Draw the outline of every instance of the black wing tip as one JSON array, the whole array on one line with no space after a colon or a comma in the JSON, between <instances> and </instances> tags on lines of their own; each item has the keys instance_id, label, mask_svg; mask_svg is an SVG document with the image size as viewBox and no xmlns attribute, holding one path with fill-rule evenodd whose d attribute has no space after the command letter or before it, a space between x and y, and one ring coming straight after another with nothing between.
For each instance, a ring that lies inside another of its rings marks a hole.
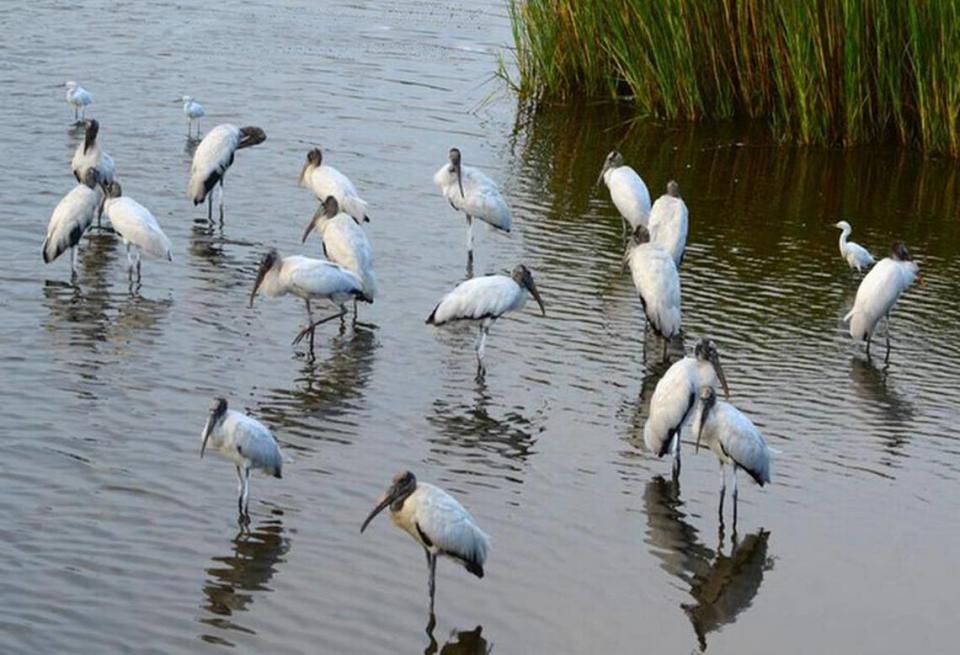
<instances>
[{"instance_id":1,"label":"black wing tip","mask_svg":"<svg viewBox=\"0 0 960 655\"><path fill-rule=\"evenodd\" d=\"M437 325L435 316L436 312L439 307L439 303L427 318L424 324Z\"/></svg>"},{"instance_id":2,"label":"black wing tip","mask_svg":"<svg viewBox=\"0 0 960 655\"><path fill-rule=\"evenodd\" d=\"M273 476L278 479L282 479L282 472L279 470L275 470Z\"/></svg>"},{"instance_id":3,"label":"black wing tip","mask_svg":"<svg viewBox=\"0 0 960 655\"><path fill-rule=\"evenodd\" d=\"M371 220L369 216L365 214L364 213L363 222L365 223L369 223Z\"/></svg>"},{"instance_id":4,"label":"black wing tip","mask_svg":"<svg viewBox=\"0 0 960 655\"><path fill-rule=\"evenodd\" d=\"M484 570L482 565L475 562L469 561L465 561L466 570L477 577L482 579L484 576Z\"/></svg>"}]
</instances>

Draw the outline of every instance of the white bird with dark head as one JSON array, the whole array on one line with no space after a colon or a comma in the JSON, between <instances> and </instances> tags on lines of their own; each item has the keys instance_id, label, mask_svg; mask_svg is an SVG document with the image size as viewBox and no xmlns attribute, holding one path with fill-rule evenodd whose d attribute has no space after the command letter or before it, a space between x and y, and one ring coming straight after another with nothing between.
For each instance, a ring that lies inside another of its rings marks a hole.
<instances>
[{"instance_id":1,"label":"white bird with dark head","mask_svg":"<svg viewBox=\"0 0 960 655\"><path fill-rule=\"evenodd\" d=\"M409 534L425 551L429 572L428 586L430 599L431 624L434 614L436 559L440 556L452 559L478 578L484 577L484 567L490 547L490 537L477 526L474 519L460 503L441 488L418 481L412 472L406 471L395 476L390 487L361 525L361 534L377 514L389 507L393 523Z\"/></svg>"},{"instance_id":2,"label":"white bird with dark head","mask_svg":"<svg viewBox=\"0 0 960 655\"><path fill-rule=\"evenodd\" d=\"M651 398L648 417L644 425L643 435L646 448L661 458L672 450L674 457L673 474L678 477L680 469L680 446L681 430L691 416L701 387L706 386L713 388L722 385L725 396L729 396L729 388L721 365L718 351L713 341L708 339L701 339L695 347L693 356L687 356L673 364L658 382Z\"/></svg>"},{"instance_id":3,"label":"white bird with dark head","mask_svg":"<svg viewBox=\"0 0 960 655\"><path fill-rule=\"evenodd\" d=\"M106 198L104 202L104 212L113 227L126 245L128 273L132 280L133 272L135 267L138 283L141 276L141 253L145 252L151 256L173 261L170 241L161 229L156 219L149 210L128 196L123 196L120 184L114 181L106 186ZM131 257L131 245L135 252L135 261Z\"/></svg>"},{"instance_id":4,"label":"white bird with dark head","mask_svg":"<svg viewBox=\"0 0 960 655\"><path fill-rule=\"evenodd\" d=\"M842 230L839 240L839 247L842 258L846 261L851 269L855 269L859 272L864 268L869 267L874 264L875 260L871 253L864 247L854 242L847 240L852 231L851 225L846 221L840 221L833 226Z\"/></svg>"},{"instance_id":5,"label":"white bird with dark head","mask_svg":"<svg viewBox=\"0 0 960 655\"><path fill-rule=\"evenodd\" d=\"M723 505L726 486L725 465L731 465L733 469L733 526L737 521L737 470L743 468L760 487L771 481L771 450L760 432L748 417L730 403L717 399L715 388L706 385L700 389L699 410L691 428L697 435L697 450L703 440L713 451L720 462L722 479L719 508L720 521L723 517Z\"/></svg>"},{"instance_id":6,"label":"white bird with dark head","mask_svg":"<svg viewBox=\"0 0 960 655\"><path fill-rule=\"evenodd\" d=\"M511 213L495 182L477 168L461 165L461 151L457 148L451 148L448 155L449 161L434 174L434 183L440 188L443 195L454 209L465 213L467 224L468 275L472 275L473 267L473 218L480 219L492 227L508 234L511 229Z\"/></svg>"},{"instance_id":7,"label":"white bird with dark head","mask_svg":"<svg viewBox=\"0 0 960 655\"><path fill-rule=\"evenodd\" d=\"M90 169L96 169L99 183L103 189L110 183L114 181L116 176L114 161L110 155L103 150L98 137L100 128L99 122L94 119L87 119L85 123L85 137L83 142L77 146L71 164L74 175L78 182L84 179L86 171ZM102 201L101 189L98 189L98 204ZM97 216L99 226L102 207Z\"/></svg>"},{"instance_id":8,"label":"white bird with dark head","mask_svg":"<svg viewBox=\"0 0 960 655\"><path fill-rule=\"evenodd\" d=\"M651 209L651 200L648 188L644 182L634 169L624 164L623 155L614 149L608 155L597 181L598 186L601 180L605 183L609 191L611 199L629 228L631 233L638 225L648 226L649 216Z\"/></svg>"},{"instance_id":9,"label":"white bird with dark head","mask_svg":"<svg viewBox=\"0 0 960 655\"><path fill-rule=\"evenodd\" d=\"M98 173L94 167L84 172L83 182L75 186L56 206L49 221L46 236L42 245L42 256L45 263L51 263L69 248L71 251L71 259L72 281L76 281L78 275L77 256L77 247L84 233L91 224L100 204Z\"/></svg>"},{"instance_id":10,"label":"white bird with dark head","mask_svg":"<svg viewBox=\"0 0 960 655\"><path fill-rule=\"evenodd\" d=\"M889 315L902 293L918 279L922 282L918 266L903 243L898 242L893 244L890 256L877 263L862 280L858 288L853 307L843 320L850 322L850 336L856 340L867 341L866 353L869 360L871 339L880 320L886 318L886 346L885 363L889 362L890 348L890 340Z\"/></svg>"},{"instance_id":11,"label":"white bird with dark head","mask_svg":"<svg viewBox=\"0 0 960 655\"><path fill-rule=\"evenodd\" d=\"M654 330L664 341L664 359L669 341L680 333L681 325L681 292L679 276L673 259L667 251L650 241L650 234L645 226L639 225L635 230L628 250L625 256L625 263L629 265L634 283L647 321L653 326Z\"/></svg>"},{"instance_id":12,"label":"white bird with dark head","mask_svg":"<svg viewBox=\"0 0 960 655\"><path fill-rule=\"evenodd\" d=\"M196 137L199 139L200 130L199 129L199 119L205 116L205 110L203 106L194 100L191 96L185 95L180 100L183 104L183 112L187 120L187 135L189 139L192 135L192 128L195 123L197 128L197 133Z\"/></svg>"},{"instance_id":13,"label":"white bird with dark head","mask_svg":"<svg viewBox=\"0 0 960 655\"><path fill-rule=\"evenodd\" d=\"M426 320L426 323L439 326L449 322L461 320L470 320L479 322L479 331L476 348L477 360L476 382L484 381L486 370L484 359L485 345L490 326L499 318L509 312L521 309L526 303L528 292L532 295L540 307L542 314L546 315L544 304L530 272L523 264L516 266L510 275L489 275L469 279L461 283L442 298Z\"/></svg>"},{"instance_id":14,"label":"white bird with dark head","mask_svg":"<svg viewBox=\"0 0 960 655\"><path fill-rule=\"evenodd\" d=\"M667 184L667 193L657 199L650 211L649 218L649 229L651 242L661 247L671 255L678 269L683 259L688 230L688 208L679 194L679 184L672 180Z\"/></svg>"},{"instance_id":15,"label":"white bird with dark head","mask_svg":"<svg viewBox=\"0 0 960 655\"><path fill-rule=\"evenodd\" d=\"M237 411L228 409L227 401L223 398L215 398L201 436L202 442L200 454L202 459L208 444L235 465L239 483L238 492L238 509L241 522L249 522L249 478L251 470L257 469L276 478L282 478L283 455L275 438L267 427L255 419Z\"/></svg>"},{"instance_id":16,"label":"white bird with dark head","mask_svg":"<svg viewBox=\"0 0 960 655\"><path fill-rule=\"evenodd\" d=\"M75 109L75 120L85 120L85 108L92 103L92 96L87 90L80 86L74 81L68 81L65 83L66 93L66 101Z\"/></svg>"},{"instance_id":17,"label":"white bird with dark head","mask_svg":"<svg viewBox=\"0 0 960 655\"><path fill-rule=\"evenodd\" d=\"M260 127L250 126L240 128L230 124L221 124L210 130L197 147L192 160L190 180L188 186L188 196L196 206L208 199L208 219L212 221L212 198L208 197L219 182L220 188L220 218L223 219L223 181L225 174L233 163L236 151L262 143L267 137Z\"/></svg>"},{"instance_id":18,"label":"white bird with dark head","mask_svg":"<svg viewBox=\"0 0 960 655\"><path fill-rule=\"evenodd\" d=\"M300 175L300 184L309 188L314 194L318 201L322 203L330 196L334 197L341 208L358 222L370 222L367 213L367 202L360 198L356 188L351 180L334 167L323 163L323 155L320 148L313 148L308 153Z\"/></svg>"}]
</instances>

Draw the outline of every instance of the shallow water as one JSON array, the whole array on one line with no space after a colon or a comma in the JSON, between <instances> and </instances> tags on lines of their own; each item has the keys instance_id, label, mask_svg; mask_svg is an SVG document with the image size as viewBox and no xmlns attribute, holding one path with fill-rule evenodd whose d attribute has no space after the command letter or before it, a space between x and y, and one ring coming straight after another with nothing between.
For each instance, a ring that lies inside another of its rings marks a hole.
<instances>
[{"instance_id":1,"label":"shallow water","mask_svg":"<svg viewBox=\"0 0 960 655\"><path fill-rule=\"evenodd\" d=\"M166 2L73 4L44 0L2 7L0 135L13 170L2 195L0 333L3 480L0 491L0 641L4 652L242 652L443 653L768 651L952 652L960 447L953 430L958 417L960 181L953 165L879 148L846 152L775 147L745 127L638 124L602 106L523 113L489 76L511 32L501 2L382 5L231 2L186 8ZM665 367L643 353L641 313L628 278L619 274L621 224L604 191L592 188L606 152L617 145L657 195L670 177L678 180L691 213L690 243L682 274L686 346L705 333L718 341L737 406L748 412L779 453L770 487L742 484L738 532L719 528L716 511L719 476L712 454L687 455L679 487L670 481L669 464L643 453L640 435L649 396ZM304 320L302 303L286 297L245 306L259 256L269 247L317 255L318 242L298 243L315 200L295 183L306 152L317 143L368 199L382 296L360 316L365 325L323 326L313 363L289 343ZM152 209L174 244L175 263L145 261L142 286L132 294L123 271L123 249L109 234L91 234L83 246L79 287L70 287L67 260L44 266L38 252L52 207L73 184L67 160L79 137L60 85L68 78L86 86L127 193ZM434 302L464 275L464 224L429 181L453 144L500 182L515 215L510 237L478 229L477 269L483 273L528 264L548 305L546 319L529 307L491 330L486 386L475 384L470 327L438 330L422 325ZM394 472L405 467L455 493L495 541L482 582L443 561L438 570L437 628L427 635L426 571L418 547L381 517L361 538L359 524ZM908 242L927 281L905 293L892 320L893 352L888 370L867 362L840 323L858 284L838 256L835 220L851 220L855 239L880 254L896 238ZM233 467L216 457L198 458L200 428L215 393L267 422L292 458L281 480L253 478L250 532L237 534ZM225 121L264 127L267 143L239 154L226 180L226 219L212 228L184 196L191 155L177 98L188 92L207 106L203 130ZM65 47L68 34L92 36Z\"/></svg>"}]
</instances>

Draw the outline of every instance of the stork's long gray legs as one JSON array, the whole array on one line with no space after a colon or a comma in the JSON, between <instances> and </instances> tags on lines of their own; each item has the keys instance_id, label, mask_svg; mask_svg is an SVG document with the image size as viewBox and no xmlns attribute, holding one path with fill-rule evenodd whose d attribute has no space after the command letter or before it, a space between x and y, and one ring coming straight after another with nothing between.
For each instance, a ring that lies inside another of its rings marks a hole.
<instances>
[{"instance_id":1,"label":"stork's long gray legs","mask_svg":"<svg viewBox=\"0 0 960 655\"><path fill-rule=\"evenodd\" d=\"M429 571L429 579L428 584L430 600L430 612L432 616L434 613L435 587L435 578L437 555L433 554L428 551L427 556Z\"/></svg>"},{"instance_id":2,"label":"stork's long gray legs","mask_svg":"<svg viewBox=\"0 0 960 655\"><path fill-rule=\"evenodd\" d=\"M890 335L890 323L889 312L885 316L886 340L886 351L884 361L885 365L889 363L890 352L891 348Z\"/></svg>"},{"instance_id":3,"label":"stork's long gray legs","mask_svg":"<svg viewBox=\"0 0 960 655\"><path fill-rule=\"evenodd\" d=\"M484 356L486 339L488 335L489 325L485 319L480 325L476 349L477 359L477 371L475 381L479 383L483 382L485 378L486 369L483 362Z\"/></svg>"},{"instance_id":4,"label":"stork's long gray legs","mask_svg":"<svg viewBox=\"0 0 960 655\"><path fill-rule=\"evenodd\" d=\"M78 247L74 245L71 249L71 283L76 284L79 275L78 266Z\"/></svg>"},{"instance_id":5,"label":"stork's long gray legs","mask_svg":"<svg viewBox=\"0 0 960 655\"><path fill-rule=\"evenodd\" d=\"M681 456L680 452L681 440L681 434L679 428L675 433L673 439L673 446L674 458L672 470L672 476L674 481L678 481L681 469Z\"/></svg>"},{"instance_id":6,"label":"stork's long gray legs","mask_svg":"<svg viewBox=\"0 0 960 655\"><path fill-rule=\"evenodd\" d=\"M467 257L466 274L468 278L472 278L474 273L473 235L473 221L471 216L467 213L466 217L467 227Z\"/></svg>"},{"instance_id":7,"label":"stork's long gray legs","mask_svg":"<svg viewBox=\"0 0 960 655\"><path fill-rule=\"evenodd\" d=\"M723 521L723 508L726 488L725 490L725 471L724 464L721 462L720 466L722 482L720 491L719 512L718 512L721 525Z\"/></svg>"},{"instance_id":8,"label":"stork's long gray legs","mask_svg":"<svg viewBox=\"0 0 960 655\"><path fill-rule=\"evenodd\" d=\"M219 184L220 188L219 201L219 209L221 223L224 218L224 177L222 174Z\"/></svg>"},{"instance_id":9,"label":"stork's long gray legs","mask_svg":"<svg viewBox=\"0 0 960 655\"><path fill-rule=\"evenodd\" d=\"M310 351L312 357L314 348L314 334L316 327L322 324L335 319L340 318L342 319L346 314L347 310L345 306L341 305L341 310L340 312L311 323L301 330L291 344L296 345L301 342L304 337L308 335L310 336Z\"/></svg>"},{"instance_id":10,"label":"stork's long gray legs","mask_svg":"<svg viewBox=\"0 0 960 655\"><path fill-rule=\"evenodd\" d=\"M733 529L735 534L737 524L738 506L737 474L737 470L738 466L734 463L733 468Z\"/></svg>"}]
</instances>

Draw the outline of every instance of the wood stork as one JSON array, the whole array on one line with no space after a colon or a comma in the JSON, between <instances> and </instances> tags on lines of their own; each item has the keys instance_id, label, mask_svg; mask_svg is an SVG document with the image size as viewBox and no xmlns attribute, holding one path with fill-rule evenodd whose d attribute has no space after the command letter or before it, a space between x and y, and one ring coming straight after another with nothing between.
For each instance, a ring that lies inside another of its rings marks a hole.
<instances>
[{"instance_id":1,"label":"wood stork","mask_svg":"<svg viewBox=\"0 0 960 655\"><path fill-rule=\"evenodd\" d=\"M631 232L639 225L647 226L651 209L651 199L647 186L633 168L625 165L622 155L617 150L613 150L608 155L597 181L597 186L602 179L608 188L611 199Z\"/></svg>"},{"instance_id":2,"label":"wood stork","mask_svg":"<svg viewBox=\"0 0 960 655\"><path fill-rule=\"evenodd\" d=\"M211 447L234 463L239 481L238 492L238 509L241 523L249 523L249 478L251 470L258 469L277 478L282 478L283 455L275 438L267 427L255 419L240 412L228 409L227 401L222 397L214 398L201 436L202 442L200 454L202 458L209 441Z\"/></svg>"},{"instance_id":3,"label":"wood stork","mask_svg":"<svg viewBox=\"0 0 960 655\"><path fill-rule=\"evenodd\" d=\"M688 229L688 208L679 194L679 184L672 180L667 185L667 192L655 201L649 215L649 230L652 242L667 251L672 257L675 264L679 268L683 259Z\"/></svg>"},{"instance_id":4,"label":"wood stork","mask_svg":"<svg viewBox=\"0 0 960 655\"><path fill-rule=\"evenodd\" d=\"M327 196L323 204L317 211L303 233L302 242L305 242L311 231L315 229L322 237L324 255L329 260L349 270L359 277L363 286L363 299L370 303L374 301L377 291L377 282L373 267L373 258L372 249L364 231L349 214L340 212L338 202L334 196ZM358 298L354 298L354 320L356 320Z\"/></svg>"},{"instance_id":5,"label":"wood stork","mask_svg":"<svg viewBox=\"0 0 960 655\"><path fill-rule=\"evenodd\" d=\"M851 225L846 221L839 221L833 226L842 230L839 240L839 247L842 258L846 261L851 269L855 269L859 272L864 268L868 267L874 264L875 260L871 253L864 247L854 242L847 240L852 231Z\"/></svg>"},{"instance_id":6,"label":"wood stork","mask_svg":"<svg viewBox=\"0 0 960 655\"><path fill-rule=\"evenodd\" d=\"M367 202L361 199L352 181L335 168L327 164L323 164L323 156L320 148L313 148L307 154L305 163L302 169L299 180L302 186L307 186L314 194L318 201L322 203L331 195L335 198L340 207L358 222L370 222L367 213Z\"/></svg>"},{"instance_id":7,"label":"wood stork","mask_svg":"<svg viewBox=\"0 0 960 655\"><path fill-rule=\"evenodd\" d=\"M880 319L886 318L886 352L884 362L888 364L890 352L889 315L901 294L918 279L922 282L918 266L903 243L899 242L893 244L890 256L877 263L862 280L857 291L853 307L843 320L850 323L850 334L853 339L867 341L866 354L870 359L870 345L872 337Z\"/></svg>"},{"instance_id":8,"label":"wood stork","mask_svg":"<svg viewBox=\"0 0 960 655\"><path fill-rule=\"evenodd\" d=\"M194 100L191 96L185 95L180 100L183 104L183 112L187 120L187 134L188 138L192 138L192 127L196 122L197 132L196 138L199 139L200 134L199 119L205 116L205 110L203 106Z\"/></svg>"},{"instance_id":9,"label":"wood stork","mask_svg":"<svg viewBox=\"0 0 960 655\"><path fill-rule=\"evenodd\" d=\"M455 210L464 212L467 224L467 246L468 256L467 269L468 275L472 275L473 267L473 219L477 218L497 229L509 234L511 227L511 213L495 182L477 168L461 165L461 151L452 147L449 152L449 162L440 168L434 176L434 183L440 187L443 195Z\"/></svg>"},{"instance_id":10,"label":"wood stork","mask_svg":"<svg viewBox=\"0 0 960 655\"><path fill-rule=\"evenodd\" d=\"M191 175L188 187L188 196L196 206L208 199L208 220L212 220L212 200L209 196L216 185L220 184L220 218L223 219L223 178L233 162L236 151L262 143L267 137L260 127L250 126L239 128L230 124L221 124L210 130L197 147L191 164Z\"/></svg>"},{"instance_id":11,"label":"wood stork","mask_svg":"<svg viewBox=\"0 0 960 655\"><path fill-rule=\"evenodd\" d=\"M733 469L733 526L737 521L737 469L744 469L760 487L771 481L771 451L760 432L748 417L730 403L717 399L715 389L711 386L703 386L700 391L699 411L692 426L697 435L697 450L703 440L714 451L720 463L722 480L719 508L720 521L723 517L723 505L726 486L725 465L730 464Z\"/></svg>"},{"instance_id":12,"label":"wood stork","mask_svg":"<svg viewBox=\"0 0 960 655\"><path fill-rule=\"evenodd\" d=\"M484 566L490 546L490 538L477 525L473 518L461 504L440 487L418 481L412 472L406 471L395 475L391 485L364 521L360 529L362 533L377 514L389 506L393 523L406 532L424 548L429 570L429 579L428 583L431 620L434 614L436 558L443 556L453 560L481 579L484 575Z\"/></svg>"},{"instance_id":13,"label":"wood stork","mask_svg":"<svg viewBox=\"0 0 960 655\"><path fill-rule=\"evenodd\" d=\"M439 326L449 322L460 320L471 320L479 322L479 332L476 345L477 365L476 382L482 382L485 377L486 369L483 361L486 341L490 326L499 318L508 312L519 310L525 305L528 291L534 298L540 307L542 314L546 315L544 304L530 272L524 265L520 264L513 269L511 275L489 275L469 279L461 283L442 298L428 317L425 323Z\"/></svg>"},{"instance_id":14,"label":"wood stork","mask_svg":"<svg viewBox=\"0 0 960 655\"><path fill-rule=\"evenodd\" d=\"M650 234L644 226L638 225L634 232L631 245L625 256L625 263L629 265L634 283L645 314L645 318L664 341L663 356L665 360L670 339L679 334L681 326L681 293L679 276L673 259L667 250L650 241Z\"/></svg>"},{"instance_id":15,"label":"wood stork","mask_svg":"<svg viewBox=\"0 0 960 655\"><path fill-rule=\"evenodd\" d=\"M105 189L106 185L113 181L116 175L114 162L111 156L103 150L98 139L99 131L99 122L94 119L85 120L85 133L84 142L78 145L74 153L71 164L74 175L79 183L84 177L86 170L93 168L97 170L99 183ZM102 213L102 206L100 206L97 215L98 228L99 227ZM98 190L98 204L103 199Z\"/></svg>"},{"instance_id":16,"label":"wood stork","mask_svg":"<svg viewBox=\"0 0 960 655\"><path fill-rule=\"evenodd\" d=\"M134 261L131 256L131 245L135 251L135 264L137 280L139 283L141 275L141 253L145 252L152 256L173 261L170 241L161 229L157 221L150 211L131 198L122 195L122 188L118 182L114 181L107 185L104 211L114 229L121 237L126 247L128 274L132 281L134 266Z\"/></svg>"},{"instance_id":17,"label":"wood stork","mask_svg":"<svg viewBox=\"0 0 960 655\"><path fill-rule=\"evenodd\" d=\"M699 341L695 347L693 356L687 356L673 364L658 382L650 402L649 415L643 429L644 443L647 448L661 458L672 450L674 455L673 475L678 477L680 470L680 447L681 429L691 416L701 387L708 386L715 389L718 384L722 385L725 395L729 397L729 388L721 365L718 351L713 341L705 338Z\"/></svg>"},{"instance_id":18,"label":"wood stork","mask_svg":"<svg viewBox=\"0 0 960 655\"><path fill-rule=\"evenodd\" d=\"M83 234L90 225L100 204L100 199L98 190L99 178L96 168L90 168L85 171L82 183L78 184L57 204L50 218L46 236L42 245L42 256L45 264L53 261L69 248L71 252L71 280L75 282L78 276L77 257L77 247Z\"/></svg>"},{"instance_id":19,"label":"wood stork","mask_svg":"<svg viewBox=\"0 0 960 655\"><path fill-rule=\"evenodd\" d=\"M304 299L308 317L308 324L293 341L293 345L298 344L305 336L309 335L311 357L314 349L314 331L317 326L346 314L345 302L355 297L365 299L362 281L352 272L332 262L299 256L280 257L276 249L272 249L263 256L249 302L252 308L256 293L261 290L267 296L293 295ZM311 300L327 300L339 306L341 312L314 322L310 303Z\"/></svg>"},{"instance_id":20,"label":"wood stork","mask_svg":"<svg viewBox=\"0 0 960 655\"><path fill-rule=\"evenodd\" d=\"M85 107L92 103L92 96L86 89L80 86L74 81L68 81L65 83L66 93L66 101L75 109L75 121L80 121L85 119Z\"/></svg>"}]
</instances>

